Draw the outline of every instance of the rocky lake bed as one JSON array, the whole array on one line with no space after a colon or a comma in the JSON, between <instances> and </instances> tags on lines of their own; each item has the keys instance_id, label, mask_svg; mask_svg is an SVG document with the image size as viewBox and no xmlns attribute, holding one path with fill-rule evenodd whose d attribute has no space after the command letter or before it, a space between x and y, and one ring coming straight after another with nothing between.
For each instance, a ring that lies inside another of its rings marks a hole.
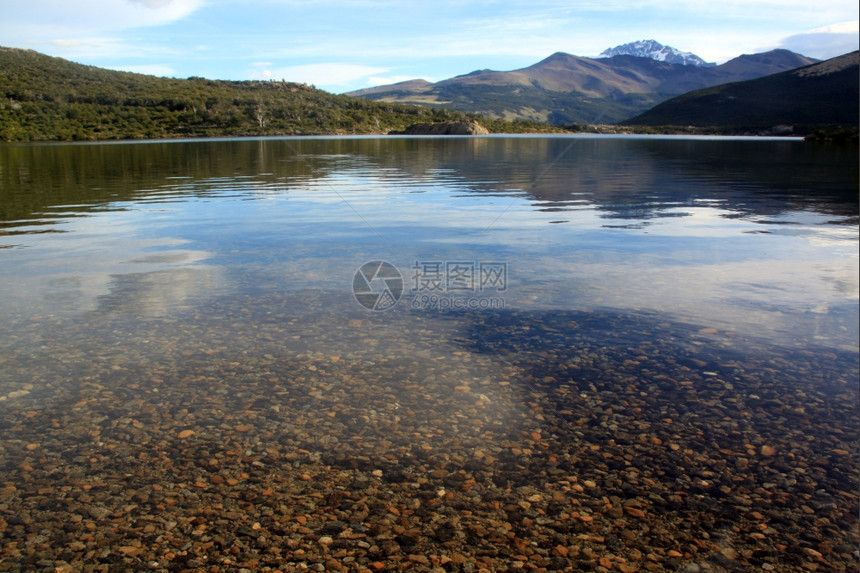
<instances>
[{"instance_id":1,"label":"rocky lake bed","mask_svg":"<svg viewBox=\"0 0 860 573\"><path fill-rule=\"evenodd\" d=\"M840 372L840 363L857 359L849 353L779 352L770 347L767 358L745 356L755 345L702 328L679 340L676 327L641 316L584 313L366 314L346 319L273 314L233 305L202 310L187 329L170 321L139 325L132 331L107 321L97 333L33 372L32 355L3 361L4 371L27 370L41 387L4 398L0 447L0 571L512 571L853 571L857 564L857 390ZM77 372L74 389L49 382L62 371ZM66 324L55 335L74 339L75 327ZM112 351L109 339L125 339L123 353ZM267 300L264 309L278 308L285 300Z\"/></svg>"}]
</instances>

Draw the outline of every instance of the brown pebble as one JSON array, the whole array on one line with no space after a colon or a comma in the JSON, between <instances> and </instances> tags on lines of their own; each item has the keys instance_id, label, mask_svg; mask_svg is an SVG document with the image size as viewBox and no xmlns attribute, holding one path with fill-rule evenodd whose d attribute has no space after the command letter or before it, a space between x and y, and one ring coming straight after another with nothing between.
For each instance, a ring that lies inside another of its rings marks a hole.
<instances>
[{"instance_id":1,"label":"brown pebble","mask_svg":"<svg viewBox=\"0 0 860 573\"><path fill-rule=\"evenodd\" d=\"M185 439L194 435L196 433L192 430L188 429L180 431L176 436L180 439Z\"/></svg>"},{"instance_id":2,"label":"brown pebble","mask_svg":"<svg viewBox=\"0 0 860 573\"><path fill-rule=\"evenodd\" d=\"M606 515L612 518L619 518L623 517L623 509L620 507L611 507L606 510Z\"/></svg>"},{"instance_id":3,"label":"brown pebble","mask_svg":"<svg viewBox=\"0 0 860 573\"><path fill-rule=\"evenodd\" d=\"M730 547L725 547L720 550L720 554L724 557L730 560L734 560L738 559L739 555L737 551Z\"/></svg>"},{"instance_id":4,"label":"brown pebble","mask_svg":"<svg viewBox=\"0 0 860 573\"><path fill-rule=\"evenodd\" d=\"M629 515L633 517L640 518L644 517L646 515L645 511L635 507L629 506L625 506L624 511Z\"/></svg>"},{"instance_id":5,"label":"brown pebble","mask_svg":"<svg viewBox=\"0 0 860 573\"><path fill-rule=\"evenodd\" d=\"M127 556L137 556L143 553L144 551L142 548L133 546L120 546L117 550L121 553Z\"/></svg>"}]
</instances>

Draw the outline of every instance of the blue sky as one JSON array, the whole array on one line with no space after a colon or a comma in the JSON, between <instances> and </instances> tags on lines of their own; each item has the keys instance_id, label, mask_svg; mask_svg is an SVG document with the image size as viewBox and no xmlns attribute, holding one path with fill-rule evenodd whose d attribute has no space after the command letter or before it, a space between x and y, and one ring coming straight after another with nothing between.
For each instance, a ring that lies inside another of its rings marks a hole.
<instances>
[{"instance_id":1,"label":"blue sky","mask_svg":"<svg viewBox=\"0 0 860 573\"><path fill-rule=\"evenodd\" d=\"M478 69L510 70L528 66L558 51L593 57L610 46L650 38L718 64L742 54L783 47L821 60L858 49L858 5L856 0L723 0L714 3L697 0L514 0L508 1L430 0L1 0L0 45L35 50L88 65L175 77L201 76L214 79L283 79L311 84L335 93L416 78L436 81Z\"/></svg>"}]
</instances>

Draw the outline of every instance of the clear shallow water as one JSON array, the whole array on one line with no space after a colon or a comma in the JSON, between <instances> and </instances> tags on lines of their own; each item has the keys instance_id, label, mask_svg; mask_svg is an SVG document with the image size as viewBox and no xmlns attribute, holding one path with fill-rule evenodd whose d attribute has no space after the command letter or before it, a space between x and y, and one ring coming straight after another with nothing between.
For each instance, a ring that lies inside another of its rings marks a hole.
<instances>
[{"instance_id":1,"label":"clear shallow water","mask_svg":"<svg viewBox=\"0 0 860 573\"><path fill-rule=\"evenodd\" d=\"M281 447L274 468L298 448L315 460L354 470L397 467L404 476L477 458L496 484L540 484L547 476L539 466L606 480L608 493L617 469L572 460L570 452L611 447L654 480L667 479L666 467L696 466L692 451L718 458L773 446L788 455L787 439L806 444L784 459L779 491L792 495L824 489L831 497L857 488L846 460L835 454L828 474L812 482L802 463L818 447L840 452L854 448L856 433L858 318L858 211L857 150L819 147L792 140L568 137L492 137L488 138L363 138L234 140L0 147L0 411L5 410L3 463L11 480L25 463L53 461L47 480L106 480L107 466L128 474L161 467L142 452L163 451L190 476L208 465L174 442L177 432L191 427L209 456L225 444L252 452ZM744 486L743 495L777 478L765 473L723 476L724 487ZM718 500L714 528L726 535L738 505ZM547 456L522 464L531 437L542 434ZM638 448L636 438L647 434L679 448ZM396 273L374 278L370 261L386 261ZM15 504L38 508L38 497L21 496ZM664 516L667 524L687 519L677 510ZM779 555L756 555L760 562L780 563Z\"/></svg>"},{"instance_id":2,"label":"clear shallow water","mask_svg":"<svg viewBox=\"0 0 860 573\"><path fill-rule=\"evenodd\" d=\"M502 284L481 292L478 264L505 264L505 291L491 302L508 310L612 310L657 312L677 321L790 346L856 349L858 283L856 161L848 151L813 149L797 141L583 138L493 138L485 139L345 139L225 141L67 146L3 147L2 270L0 313L9 325L39 316L72 318L122 312L131 320L170 316L230 297L309 292L324 293L340 306L332 312L360 312L351 293L353 273L366 261L385 260L397 267L404 279L403 301L392 311L404 311L434 295L441 304L483 304ZM417 288L422 264L439 263L437 279L447 279L444 262L470 261L471 289Z\"/></svg>"}]
</instances>

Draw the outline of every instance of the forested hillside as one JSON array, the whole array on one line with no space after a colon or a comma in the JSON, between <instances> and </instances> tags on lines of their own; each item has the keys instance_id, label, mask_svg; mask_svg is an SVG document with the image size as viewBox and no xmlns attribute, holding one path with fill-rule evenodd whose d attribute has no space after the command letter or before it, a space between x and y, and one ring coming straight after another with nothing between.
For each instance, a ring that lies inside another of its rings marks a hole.
<instances>
[{"instance_id":1,"label":"forested hillside","mask_svg":"<svg viewBox=\"0 0 860 573\"><path fill-rule=\"evenodd\" d=\"M860 54L853 52L848 54L794 70L744 82L737 82L691 92L665 102L624 123L633 126L683 126L706 127L713 126L740 131L759 131L779 127L784 133L791 132L801 135L809 135L818 130L849 130L856 134L858 126L858 104L860 100Z\"/></svg>"},{"instance_id":2,"label":"forested hillside","mask_svg":"<svg viewBox=\"0 0 860 573\"><path fill-rule=\"evenodd\" d=\"M478 117L466 113L364 100L331 94L304 84L256 81L218 81L201 78L173 79L102 69L78 64L32 51L0 47L0 141L90 140L220 136L379 133L402 129L415 122L450 121ZM529 127L482 120L492 130L516 131Z\"/></svg>"}]
</instances>

